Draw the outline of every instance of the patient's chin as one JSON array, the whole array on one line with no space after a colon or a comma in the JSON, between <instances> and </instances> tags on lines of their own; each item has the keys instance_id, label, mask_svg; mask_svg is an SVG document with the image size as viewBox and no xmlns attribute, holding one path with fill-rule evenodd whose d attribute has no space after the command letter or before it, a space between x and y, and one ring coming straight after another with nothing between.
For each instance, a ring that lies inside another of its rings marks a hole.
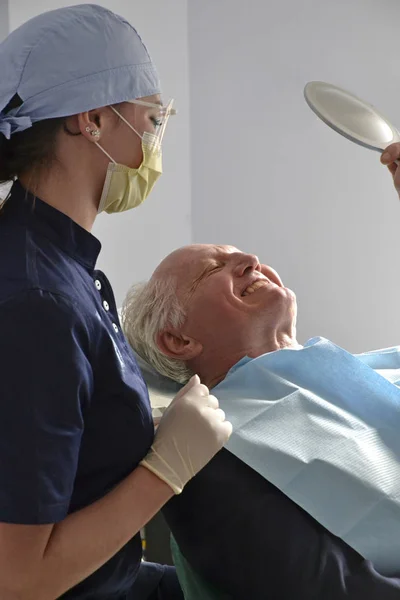
<instances>
[{"instance_id":1,"label":"patient's chin","mask_svg":"<svg viewBox=\"0 0 400 600\"><path fill-rule=\"evenodd\" d=\"M297 301L296 294L290 289L289 288L285 288L286 295L286 301L288 305L295 316L297 313Z\"/></svg>"},{"instance_id":2,"label":"patient's chin","mask_svg":"<svg viewBox=\"0 0 400 600\"><path fill-rule=\"evenodd\" d=\"M263 299L263 303L266 308L271 307L274 303L281 304L285 306L291 306L297 304L296 300L296 296L294 292L290 288L284 287L274 286L274 288L268 290Z\"/></svg>"},{"instance_id":3,"label":"patient's chin","mask_svg":"<svg viewBox=\"0 0 400 600\"><path fill-rule=\"evenodd\" d=\"M294 291L291 289L287 287L284 287L280 289L282 289L291 297L295 299L296 299L296 295Z\"/></svg>"},{"instance_id":4,"label":"patient's chin","mask_svg":"<svg viewBox=\"0 0 400 600\"><path fill-rule=\"evenodd\" d=\"M272 314L274 318L273 320L277 322L295 322L297 317L297 302L295 293L290 288L277 288L274 294L269 295L260 311L263 312L267 315L270 321Z\"/></svg>"},{"instance_id":5,"label":"patient's chin","mask_svg":"<svg viewBox=\"0 0 400 600\"><path fill-rule=\"evenodd\" d=\"M282 287L284 288L280 288L280 292L281 296L283 302L289 306L297 306L297 301L295 293L290 288Z\"/></svg>"}]
</instances>

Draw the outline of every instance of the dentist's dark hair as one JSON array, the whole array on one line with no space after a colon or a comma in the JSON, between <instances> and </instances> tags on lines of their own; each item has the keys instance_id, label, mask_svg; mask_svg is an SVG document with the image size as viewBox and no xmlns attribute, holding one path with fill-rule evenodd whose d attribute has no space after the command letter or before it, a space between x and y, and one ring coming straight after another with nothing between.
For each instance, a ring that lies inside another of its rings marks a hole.
<instances>
[{"instance_id":1,"label":"dentist's dark hair","mask_svg":"<svg viewBox=\"0 0 400 600\"><path fill-rule=\"evenodd\" d=\"M55 151L57 135L65 124L65 117L49 119L34 123L29 129L13 134L9 140L2 134L0 134L0 184L4 184L14 180L24 174L30 172L37 176L52 165L56 159L56 155ZM6 113L22 104L21 98L16 94L2 112Z\"/></svg>"}]
</instances>

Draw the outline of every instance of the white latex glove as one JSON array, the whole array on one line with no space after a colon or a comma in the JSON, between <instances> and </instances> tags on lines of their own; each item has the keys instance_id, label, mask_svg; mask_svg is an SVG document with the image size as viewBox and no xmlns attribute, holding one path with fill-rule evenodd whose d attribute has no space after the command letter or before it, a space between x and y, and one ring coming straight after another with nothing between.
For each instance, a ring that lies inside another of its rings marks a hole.
<instances>
[{"instance_id":1,"label":"white latex glove","mask_svg":"<svg viewBox=\"0 0 400 600\"><path fill-rule=\"evenodd\" d=\"M177 395L165 412L160 421L151 450L140 464L152 472L171 487L176 494L181 493L187 482L202 469L225 444L228 440L232 432L232 425L225 420L225 414L219 407L218 400L210 394L208 388L200 383L200 378L196 374Z\"/></svg>"}]
</instances>

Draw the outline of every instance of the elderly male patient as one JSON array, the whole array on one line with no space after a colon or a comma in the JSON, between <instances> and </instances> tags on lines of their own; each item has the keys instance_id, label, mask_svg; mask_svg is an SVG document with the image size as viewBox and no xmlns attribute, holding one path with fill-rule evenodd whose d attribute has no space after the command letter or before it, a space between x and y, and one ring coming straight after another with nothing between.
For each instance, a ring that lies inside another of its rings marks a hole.
<instances>
[{"instance_id":1,"label":"elderly male patient","mask_svg":"<svg viewBox=\"0 0 400 600\"><path fill-rule=\"evenodd\" d=\"M400 579L379 574L373 565L341 539L331 533L265 478L225 448L211 462L165 509L164 513L182 554L192 569L226 598L241 600L269 599L274 600L388 600L400 598ZM213 388L225 379L229 371L246 356L250 359L285 349L302 349L296 339L296 299L294 293L284 285L274 269L260 264L256 256L244 253L230 246L193 245L175 251L161 263L148 283L134 287L127 299L124 312L125 331L134 349L161 374L183 383L195 372L208 387Z\"/></svg>"}]
</instances>

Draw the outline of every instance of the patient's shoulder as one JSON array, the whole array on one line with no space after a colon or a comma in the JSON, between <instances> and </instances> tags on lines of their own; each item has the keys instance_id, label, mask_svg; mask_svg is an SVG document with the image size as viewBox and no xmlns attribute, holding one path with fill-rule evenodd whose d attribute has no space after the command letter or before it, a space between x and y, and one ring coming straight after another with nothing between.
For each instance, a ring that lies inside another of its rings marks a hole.
<instances>
[{"instance_id":1,"label":"patient's shoulder","mask_svg":"<svg viewBox=\"0 0 400 600\"><path fill-rule=\"evenodd\" d=\"M299 592L302 586L309 591L310 585L322 590L336 574L326 571L323 579L315 578L315 573L324 573L323 565L333 556L331 564L339 569L341 561L345 561L347 566L362 559L343 542L330 534L318 523L269 482L224 448L188 485L181 495L172 499L164 509L164 514L184 556L200 575L233 598L260 597L265 591L265 580L269 581L268 590L272 597L279 592L279 598L303 598Z\"/></svg>"}]
</instances>

